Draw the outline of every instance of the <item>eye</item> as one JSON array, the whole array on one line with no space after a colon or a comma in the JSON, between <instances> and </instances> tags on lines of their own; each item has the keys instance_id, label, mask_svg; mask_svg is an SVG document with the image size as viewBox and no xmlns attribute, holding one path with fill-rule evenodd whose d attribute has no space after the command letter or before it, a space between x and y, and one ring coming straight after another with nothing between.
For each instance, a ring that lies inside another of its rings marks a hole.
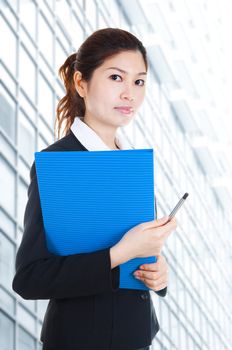
<instances>
[{"instance_id":1,"label":"eye","mask_svg":"<svg viewBox=\"0 0 232 350\"><path fill-rule=\"evenodd\" d=\"M109 77L113 80L118 81L120 80L116 80L118 76L121 80L121 76L116 74L114 74Z\"/></svg>"},{"instance_id":2,"label":"eye","mask_svg":"<svg viewBox=\"0 0 232 350\"><path fill-rule=\"evenodd\" d=\"M136 80L136 84L137 85L141 86L145 85L145 81L143 79L140 79ZM139 83L137 83L137 82L141 82Z\"/></svg>"}]
</instances>

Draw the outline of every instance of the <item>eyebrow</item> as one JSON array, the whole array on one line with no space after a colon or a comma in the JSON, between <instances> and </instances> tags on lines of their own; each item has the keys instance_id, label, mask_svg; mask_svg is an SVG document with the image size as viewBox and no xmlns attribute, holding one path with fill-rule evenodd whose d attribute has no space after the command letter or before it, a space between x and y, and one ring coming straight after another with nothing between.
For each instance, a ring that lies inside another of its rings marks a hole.
<instances>
[{"instance_id":1,"label":"eyebrow","mask_svg":"<svg viewBox=\"0 0 232 350\"><path fill-rule=\"evenodd\" d=\"M120 71L122 73L128 74L128 72L125 72L127 71L121 69L117 67L110 67L105 70L107 70L111 69ZM147 73L145 72L139 72L141 73L136 74L140 76L141 75L147 75Z\"/></svg>"}]
</instances>

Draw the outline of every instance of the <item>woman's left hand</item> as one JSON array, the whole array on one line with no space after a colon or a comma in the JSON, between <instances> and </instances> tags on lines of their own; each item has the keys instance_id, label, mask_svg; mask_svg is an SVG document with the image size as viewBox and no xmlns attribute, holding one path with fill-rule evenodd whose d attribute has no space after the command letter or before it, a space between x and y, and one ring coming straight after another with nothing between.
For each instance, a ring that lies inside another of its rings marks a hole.
<instances>
[{"instance_id":1,"label":"woman's left hand","mask_svg":"<svg viewBox=\"0 0 232 350\"><path fill-rule=\"evenodd\" d=\"M153 289L154 291L158 291L163 289L167 287L168 281L168 266L165 257L162 255L158 255L157 258L157 262L155 263L144 264L140 266L140 270L136 270L134 273L134 277L135 276L137 275L139 280L143 282L149 289Z\"/></svg>"}]
</instances>

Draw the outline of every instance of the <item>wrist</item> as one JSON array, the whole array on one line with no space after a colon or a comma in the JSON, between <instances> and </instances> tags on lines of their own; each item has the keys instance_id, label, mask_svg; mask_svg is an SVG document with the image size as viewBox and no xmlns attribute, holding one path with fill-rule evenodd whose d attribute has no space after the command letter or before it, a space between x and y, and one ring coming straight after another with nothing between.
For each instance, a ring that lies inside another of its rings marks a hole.
<instances>
[{"instance_id":1,"label":"wrist","mask_svg":"<svg viewBox=\"0 0 232 350\"><path fill-rule=\"evenodd\" d=\"M111 270L112 269L117 266L124 263L133 258L128 250L123 243L118 242L117 244L110 248Z\"/></svg>"}]
</instances>

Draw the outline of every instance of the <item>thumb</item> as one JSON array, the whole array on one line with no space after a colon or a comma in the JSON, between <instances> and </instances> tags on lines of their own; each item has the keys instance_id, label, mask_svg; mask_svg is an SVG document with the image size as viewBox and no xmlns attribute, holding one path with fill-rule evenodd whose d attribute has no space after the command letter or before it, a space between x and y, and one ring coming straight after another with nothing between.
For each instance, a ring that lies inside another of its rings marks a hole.
<instances>
[{"instance_id":1,"label":"thumb","mask_svg":"<svg viewBox=\"0 0 232 350\"><path fill-rule=\"evenodd\" d=\"M165 216L159 219L156 219L145 223L145 227L146 229L149 228L153 228L158 227L163 225L167 222L169 218L168 216Z\"/></svg>"}]
</instances>

